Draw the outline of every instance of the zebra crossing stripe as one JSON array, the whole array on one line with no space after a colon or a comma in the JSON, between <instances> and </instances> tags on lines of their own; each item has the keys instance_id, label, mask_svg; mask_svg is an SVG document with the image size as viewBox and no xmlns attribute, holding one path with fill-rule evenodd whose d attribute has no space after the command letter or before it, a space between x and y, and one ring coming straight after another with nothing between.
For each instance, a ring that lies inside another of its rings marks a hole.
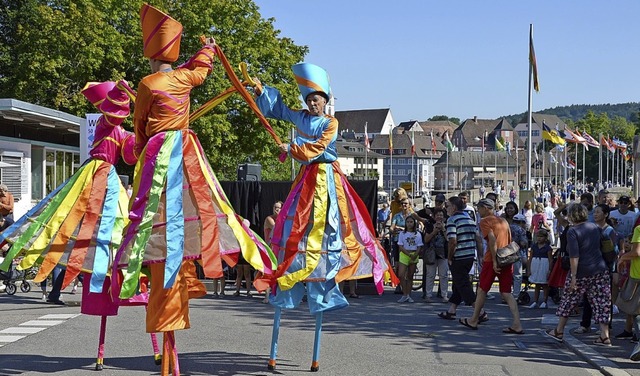
<instances>
[{"instance_id":1,"label":"zebra crossing stripe","mask_svg":"<svg viewBox=\"0 0 640 376\"><path fill-rule=\"evenodd\" d=\"M42 316L35 320L30 320L20 324L16 327L12 327L0 330L0 347L19 340L29 335L34 334L56 325L63 323L67 320L78 316L81 314L48 314L43 316Z\"/></svg>"}]
</instances>

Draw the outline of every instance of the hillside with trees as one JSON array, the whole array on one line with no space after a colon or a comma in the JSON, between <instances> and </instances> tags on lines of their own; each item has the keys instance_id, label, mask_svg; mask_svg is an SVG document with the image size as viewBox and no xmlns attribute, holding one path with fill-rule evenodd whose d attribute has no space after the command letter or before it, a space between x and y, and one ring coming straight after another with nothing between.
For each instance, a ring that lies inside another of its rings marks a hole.
<instances>
[{"instance_id":1,"label":"hillside with trees","mask_svg":"<svg viewBox=\"0 0 640 376\"><path fill-rule=\"evenodd\" d=\"M631 103L611 104L607 104L585 105L587 104L564 106L560 106L539 111L534 111L537 113L555 115L565 121L569 120L573 122L576 122L582 119L590 112L597 114L606 113L610 119L618 117L623 118L632 123L638 124L640 108L640 102L629 102ZM512 115L504 116L513 125L517 124L527 113L521 113Z\"/></svg>"}]
</instances>

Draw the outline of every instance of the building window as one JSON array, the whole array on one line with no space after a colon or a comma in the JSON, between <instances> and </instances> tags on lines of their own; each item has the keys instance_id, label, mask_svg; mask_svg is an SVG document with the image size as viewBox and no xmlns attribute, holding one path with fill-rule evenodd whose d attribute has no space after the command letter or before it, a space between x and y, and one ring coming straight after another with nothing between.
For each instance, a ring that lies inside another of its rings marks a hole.
<instances>
[{"instance_id":1,"label":"building window","mask_svg":"<svg viewBox=\"0 0 640 376\"><path fill-rule=\"evenodd\" d=\"M45 160L46 190L45 195L48 194L74 174L80 166L80 158L79 153L61 150L46 149L45 154Z\"/></svg>"},{"instance_id":2,"label":"building window","mask_svg":"<svg viewBox=\"0 0 640 376\"><path fill-rule=\"evenodd\" d=\"M532 137L539 137L540 135L540 131L538 130L532 130Z\"/></svg>"}]
</instances>

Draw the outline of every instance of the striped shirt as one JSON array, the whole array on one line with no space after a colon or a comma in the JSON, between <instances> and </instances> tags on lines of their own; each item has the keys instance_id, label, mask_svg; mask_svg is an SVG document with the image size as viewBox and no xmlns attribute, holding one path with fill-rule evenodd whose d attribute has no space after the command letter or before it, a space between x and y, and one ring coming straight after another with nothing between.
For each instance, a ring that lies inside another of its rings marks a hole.
<instances>
[{"instance_id":1,"label":"striped shirt","mask_svg":"<svg viewBox=\"0 0 640 376\"><path fill-rule=\"evenodd\" d=\"M446 226L447 232L447 239L456 238L457 244L454 253L454 259L459 260L463 259L474 258L476 253L476 235L478 230L475 219L470 218L468 214L460 210L448 218Z\"/></svg>"}]
</instances>

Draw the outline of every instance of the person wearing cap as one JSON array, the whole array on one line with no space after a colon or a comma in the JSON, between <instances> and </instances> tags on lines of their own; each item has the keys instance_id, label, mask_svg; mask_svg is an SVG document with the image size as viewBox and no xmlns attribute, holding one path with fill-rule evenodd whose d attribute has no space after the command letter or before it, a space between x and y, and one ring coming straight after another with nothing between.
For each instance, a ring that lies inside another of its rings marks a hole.
<instances>
[{"instance_id":1,"label":"person wearing cap","mask_svg":"<svg viewBox=\"0 0 640 376\"><path fill-rule=\"evenodd\" d=\"M513 272L512 266L499 268L497 263L496 250L507 246L512 242L509 225L505 219L495 216L494 212L495 204L493 200L484 198L478 202L478 209L481 219L479 226L482 236L487 242L487 251L484 256L473 313L472 317L460 319L459 322L466 327L477 330L482 317L486 315L483 311L486 295L497 276L499 283L499 288L502 298L508 305L513 317L512 325L502 330L508 334L524 334L520 320L517 303L512 294Z\"/></svg>"},{"instance_id":2,"label":"person wearing cap","mask_svg":"<svg viewBox=\"0 0 640 376\"><path fill-rule=\"evenodd\" d=\"M14 222L13 212L14 208L14 203L15 199L13 194L9 190L6 184L0 184L0 213L4 218L4 224L0 227L0 231L3 230Z\"/></svg>"},{"instance_id":3,"label":"person wearing cap","mask_svg":"<svg viewBox=\"0 0 640 376\"><path fill-rule=\"evenodd\" d=\"M289 121L295 125L296 133L290 143L279 144L280 151L300 163L301 167L283 207L274 230L271 245L280 262L272 280L271 304L276 306L276 318L282 309L293 309L299 305L306 290L308 306L311 313L316 316L316 330L321 324L323 312L347 307L348 303L337 284L342 281L373 276L373 281L379 295L383 292L383 276L388 270L395 284L399 282L392 270L382 246L375 236L375 230L364 205L349 183L339 165L336 144L338 129L338 119L325 113L325 108L332 96L327 72L319 66L307 63L300 63L292 67L295 80L307 106L306 110L291 109L285 104L279 91L256 80L256 103L263 115L270 118ZM270 359L270 366L275 367L275 359Z\"/></svg>"}]
</instances>

